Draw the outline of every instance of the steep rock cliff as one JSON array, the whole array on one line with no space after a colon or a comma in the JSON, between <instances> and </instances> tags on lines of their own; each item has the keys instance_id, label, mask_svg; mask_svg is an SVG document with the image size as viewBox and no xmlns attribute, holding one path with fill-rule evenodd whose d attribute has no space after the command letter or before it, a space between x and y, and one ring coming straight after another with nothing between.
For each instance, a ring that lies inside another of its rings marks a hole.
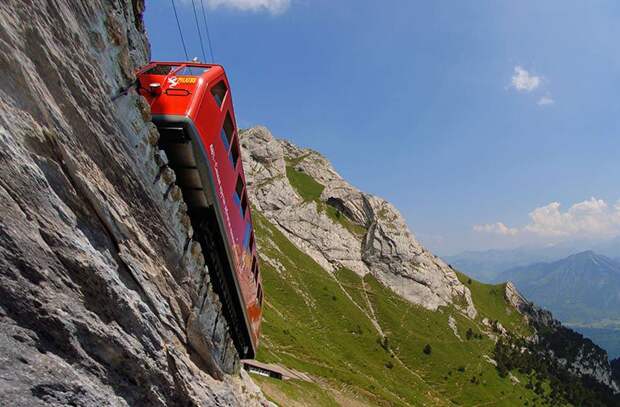
<instances>
[{"instance_id":1,"label":"steep rock cliff","mask_svg":"<svg viewBox=\"0 0 620 407\"><path fill-rule=\"evenodd\" d=\"M244 132L241 137L245 169L252 201L263 214L280 228L284 234L327 270L335 271L346 267L361 276L370 273L405 299L432 310L452 303L472 318L477 314L469 290L458 279L455 273L447 264L420 245L408 228L404 219L395 207L383 199L360 191L345 181L325 158L318 153L309 149L301 149L286 141L275 139L265 127L255 127Z\"/></svg>"},{"instance_id":2,"label":"steep rock cliff","mask_svg":"<svg viewBox=\"0 0 620 407\"><path fill-rule=\"evenodd\" d=\"M0 287L0 405L155 405L259 405L265 400L246 375L225 375L222 370L234 370L234 358L225 346L225 322L217 317L221 306L211 290L200 246L191 240L192 232L179 189L173 185L174 173L165 167L166 159L155 147L159 133L150 122L149 106L132 91L123 91L134 79L133 70L148 61L149 50L142 22L143 0L81 1L76 0L28 1L9 0L0 3Z\"/></svg>"}]
</instances>

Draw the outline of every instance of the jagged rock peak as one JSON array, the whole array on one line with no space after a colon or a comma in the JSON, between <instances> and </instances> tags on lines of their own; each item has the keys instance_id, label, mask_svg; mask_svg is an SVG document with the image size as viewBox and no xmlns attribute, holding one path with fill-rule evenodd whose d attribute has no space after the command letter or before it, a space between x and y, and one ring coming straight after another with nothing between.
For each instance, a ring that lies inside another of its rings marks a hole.
<instances>
[{"instance_id":1,"label":"jagged rock peak","mask_svg":"<svg viewBox=\"0 0 620 407\"><path fill-rule=\"evenodd\" d=\"M505 286L505 298L512 306L518 310L523 310L530 306L529 302L518 290L512 281L508 281Z\"/></svg>"},{"instance_id":2,"label":"jagged rock peak","mask_svg":"<svg viewBox=\"0 0 620 407\"><path fill-rule=\"evenodd\" d=\"M424 248L416 239L398 210L386 200L358 190L341 177L328 160L316 151L297 147L291 142L274 138L266 127L254 127L241 133L241 143L248 187L254 205L292 241L328 271L347 268L361 275L370 273L401 296L414 303L433 310L452 303L472 318L477 313L472 301L469 289L460 282L455 273L447 264Z\"/></svg>"}]
</instances>

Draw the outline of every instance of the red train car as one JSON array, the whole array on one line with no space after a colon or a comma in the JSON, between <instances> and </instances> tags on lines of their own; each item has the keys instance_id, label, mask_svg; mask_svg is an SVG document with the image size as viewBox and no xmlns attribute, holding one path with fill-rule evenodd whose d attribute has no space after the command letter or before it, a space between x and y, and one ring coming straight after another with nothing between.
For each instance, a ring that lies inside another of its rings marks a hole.
<instances>
[{"instance_id":1,"label":"red train car","mask_svg":"<svg viewBox=\"0 0 620 407\"><path fill-rule=\"evenodd\" d=\"M251 212L240 153L240 147L229 83L221 65L178 62L153 62L138 71L139 91L150 103L153 121L160 131L160 147L165 151L177 177L177 184L182 189L197 240L201 243L211 274L212 280L223 304L237 350L241 358L253 358L258 345L263 296L262 285L257 259Z\"/></svg>"}]
</instances>

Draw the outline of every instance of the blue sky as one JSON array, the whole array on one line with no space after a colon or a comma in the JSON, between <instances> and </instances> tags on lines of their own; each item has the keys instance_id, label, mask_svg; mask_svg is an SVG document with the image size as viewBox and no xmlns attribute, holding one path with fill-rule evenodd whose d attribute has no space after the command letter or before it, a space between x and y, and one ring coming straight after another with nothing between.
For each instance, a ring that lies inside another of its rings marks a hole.
<instances>
[{"instance_id":1,"label":"blue sky","mask_svg":"<svg viewBox=\"0 0 620 407\"><path fill-rule=\"evenodd\" d=\"M361 189L385 197L400 209L419 240L442 255L472 249L515 247L526 244L547 244L569 239L604 238L620 234L620 23L620 1L489 1L209 0L207 10L215 60L225 66L232 84L238 123L242 128L262 123L277 136L320 151L330 159L342 176ZM184 59L170 0L147 0L146 21L154 59ZM175 0L191 57L201 53L190 0Z\"/></svg>"}]
</instances>

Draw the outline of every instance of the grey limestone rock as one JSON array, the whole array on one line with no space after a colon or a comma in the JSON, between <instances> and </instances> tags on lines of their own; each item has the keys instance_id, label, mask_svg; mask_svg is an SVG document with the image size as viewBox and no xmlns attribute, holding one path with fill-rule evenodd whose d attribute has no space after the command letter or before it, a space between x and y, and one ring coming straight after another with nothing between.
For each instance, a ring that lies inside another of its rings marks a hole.
<instances>
[{"instance_id":1,"label":"grey limestone rock","mask_svg":"<svg viewBox=\"0 0 620 407\"><path fill-rule=\"evenodd\" d=\"M450 267L419 244L408 228L404 219L396 209L385 200L360 191L345 181L325 158L315 151L299 148L287 141L274 138L266 127L256 127L243 132L241 142L244 152L243 156L252 202L297 245L328 271L332 271L345 267L361 275L371 273L379 280L409 301L434 310L441 306L453 304L472 318L477 314L468 288L461 284L454 271ZM286 166L309 176L324 187L319 200L306 202L287 179ZM326 213L329 207L342 217L344 223L335 221Z\"/></svg>"},{"instance_id":2,"label":"grey limestone rock","mask_svg":"<svg viewBox=\"0 0 620 407\"><path fill-rule=\"evenodd\" d=\"M76 405L81 406L265 405L265 401L246 375L226 374L222 371L235 371L234 360L205 333L220 310L212 294L201 248L192 241L193 232L173 174L165 168L166 156L155 148L158 132L150 122L149 106L132 90L122 92L134 79L134 69L148 62L149 48L142 21L143 0L49 0L9 0L0 2L0 224L0 406Z\"/></svg>"}]
</instances>

